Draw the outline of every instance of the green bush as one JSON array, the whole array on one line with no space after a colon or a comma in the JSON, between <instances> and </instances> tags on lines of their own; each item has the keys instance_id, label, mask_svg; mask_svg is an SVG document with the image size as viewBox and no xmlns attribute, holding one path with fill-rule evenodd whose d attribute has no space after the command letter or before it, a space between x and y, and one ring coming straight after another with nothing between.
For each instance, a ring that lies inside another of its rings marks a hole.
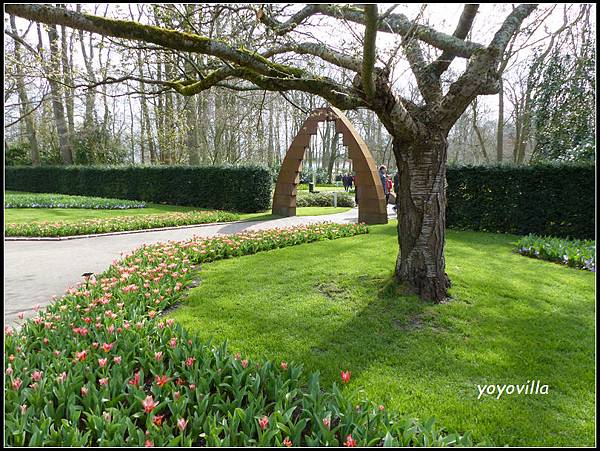
<instances>
[{"instance_id":1,"label":"green bush","mask_svg":"<svg viewBox=\"0 0 600 451\"><path fill-rule=\"evenodd\" d=\"M43 193L5 193L4 204L5 208L66 208L89 209L122 209L145 208L146 204L145 202L117 199L77 196Z\"/></svg>"},{"instance_id":2,"label":"green bush","mask_svg":"<svg viewBox=\"0 0 600 451\"><path fill-rule=\"evenodd\" d=\"M523 255L559 263L572 267L583 269L595 272L595 241L589 240L570 240L551 237L542 237L531 234L520 239L517 243L517 252Z\"/></svg>"},{"instance_id":3,"label":"green bush","mask_svg":"<svg viewBox=\"0 0 600 451\"><path fill-rule=\"evenodd\" d=\"M43 166L41 167L7 167L5 172L6 178L6 189L20 191L54 193L138 200L149 202L246 212L262 211L268 208L271 195L271 182L268 170L257 166L226 167L222 166L205 166L199 167L179 166Z\"/></svg>"},{"instance_id":4,"label":"green bush","mask_svg":"<svg viewBox=\"0 0 600 451\"><path fill-rule=\"evenodd\" d=\"M311 193L304 190L298 190L297 192L296 203L297 207L329 207L333 206L333 192L329 191L327 192ZM355 207L354 194L341 191L342 192L337 192L337 207Z\"/></svg>"},{"instance_id":5,"label":"green bush","mask_svg":"<svg viewBox=\"0 0 600 451\"><path fill-rule=\"evenodd\" d=\"M364 446L472 445L470 435L447 434L431 420L421 423L343 391L336 385L329 391L320 387L318 372L305 379L300 363L288 362L252 361L244 356L229 353L224 344L203 343L171 320L164 320L159 312L178 302L197 276L194 266L203 262L313 241L339 238L368 232L364 225L323 224L205 239L198 237L186 242L171 242L143 246L113 265L105 272L72 289L36 317L25 321L19 331L5 326L5 445L12 446L323 446L355 445Z\"/></svg>"},{"instance_id":6,"label":"green bush","mask_svg":"<svg viewBox=\"0 0 600 451\"><path fill-rule=\"evenodd\" d=\"M580 164L548 164L529 166L451 167L447 168L447 225L452 228L467 229L523 235L530 233L541 235L587 239L594 237L595 227L595 166Z\"/></svg>"}]
</instances>

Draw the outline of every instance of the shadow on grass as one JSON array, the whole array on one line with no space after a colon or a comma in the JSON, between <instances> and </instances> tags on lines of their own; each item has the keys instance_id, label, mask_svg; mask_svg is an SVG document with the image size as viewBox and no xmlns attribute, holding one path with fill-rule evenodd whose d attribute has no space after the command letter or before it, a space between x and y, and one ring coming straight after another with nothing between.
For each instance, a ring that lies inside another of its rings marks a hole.
<instances>
[{"instance_id":1,"label":"shadow on grass","mask_svg":"<svg viewBox=\"0 0 600 451\"><path fill-rule=\"evenodd\" d=\"M334 382L341 384L340 370L352 371L351 391L363 386L369 398L423 419L434 414L449 429L474 432L477 440L489 439L498 444L524 445L593 444L594 374L594 294L593 275L512 254L513 237L469 232L448 232L447 267L453 282L451 293L455 300L438 306L400 293L391 275L397 251L395 227L373 227L369 235L272 251L215 264L204 277L208 286L199 288L176 317L186 326L219 339L230 339L231 347L254 357L302 362L308 372L320 370L324 387ZM477 399L477 384L522 384L535 379L551 386L551 397L529 396Z\"/></svg>"}]
</instances>

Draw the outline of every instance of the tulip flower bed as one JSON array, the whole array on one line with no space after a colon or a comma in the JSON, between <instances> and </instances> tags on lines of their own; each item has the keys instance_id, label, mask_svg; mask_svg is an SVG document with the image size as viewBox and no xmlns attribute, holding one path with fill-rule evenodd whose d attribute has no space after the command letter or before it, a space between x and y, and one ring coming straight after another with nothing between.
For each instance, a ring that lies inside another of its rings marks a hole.
<instances>
[{"instance_id":1,"label":"tulip flower bed","mask_svg":"<svg viewBox=\"0 0 600 451\"><path fill-rule=\"evenodd\" d=\"M5 194L4 204L6 208L67 208L90 209L121 209L146 208L146 203L142 201L80 196L66 195L63 194L10 192Z\"/></svg>"},{"instance_id":2,"label":"tulip flower bed","mask_svg":"<svg viewBox=\"0 0 600 451\"><path fill-rule=\"evenodd\" d=\"M432 420L422 423L400 417L395 413L345 393L335 385L330 391L320 388L318 373L304 379L300 363L254 361L228 352L225 344L202 343L172 320L162 320L160 312L177 302L194 280L199 263L319 240L333 239L367 233L366 226L321 224L287 229L263 231L209 239L196 238L185 242L173 242L141 247L114 264L104 273L73 288L36 317L25 321L18 332L7 325L5 334L5 444L11 446L289 446L434 445L470 445L470 435L445 434ZM340 372L340 382L348 382L352 373Z\"/></svg>"},{"instance_id":3,"label":"tulip flower bed","mask_svg":"<svg viewBox=\"0 0 600 451\"><path fill-rule=\"evenodd\" d=\"M531 234L520 239L517 243L517 252L523 255L564 264L568 266L595 272L595 241L591 240L572 240L550 237L542 237Z\"/></svg>"},{"instance_id":4,"label":"tulip flower bed","mask_svg":"<svg viewBox=\"0 0 600 451\"><path fill-rule=\"evenodd\" d=\"M228 222L240 219L239 214L220 211L192 211L179 213L166 213L154 215L119 216L104 218L82 220L78 222L57 221L53 222L48 221L24 223L9 223L5 225L5 236L34 237L57 237L115 232L190 225L220 222Z\"/></svg>"}]
</instances>

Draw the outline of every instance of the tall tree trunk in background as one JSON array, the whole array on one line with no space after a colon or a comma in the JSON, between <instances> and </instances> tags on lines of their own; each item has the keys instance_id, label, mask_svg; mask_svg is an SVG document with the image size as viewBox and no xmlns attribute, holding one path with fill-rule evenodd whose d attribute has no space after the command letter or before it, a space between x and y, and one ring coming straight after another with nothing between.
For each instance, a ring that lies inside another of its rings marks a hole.
<instances>
[{"instance_id":1,"label":"tall tree trunk in background","mask_svg":"<svg viewBox=\"0 0 600 451\"><path fill-rule=\"evenodd\" d=\"M186 145L189 157L188 161L191 166L199 165L200 163L198 144L198 136L196 126L197 122L196 111L197 108L195 95L185 99L186 103L185 109L186 113L187 132Z\"/></svg>"},{"instance_id":2,"label":"tall tree trunk in background","mask_svg":"<svg viewBox=\"0 0 600 451\"><path fill-rule=\"evenodd\" d=\"M74 112L74 101L75 103L73 84L72 51L72 40L73 32L70 36L69 43L67 37L68 33L66 27L61 26L61 55L62 71L64 83L65 102L68 128L71 141L73 141L75 135Z\"/></svg>"},{"instance_id":3,"label":"tall tree trunk in background","mask_svg":"<svg viewBox=\"0 0 600 451\"><path fill-rule=\"evenodd\" d=\"M145 84L141 79L139 83L141 95L140 98L140 106L142 114L141 113L142 130L145 128L151 164L156 164L156 153L153 140L152 131L149 115L146 95L145 94ZM138 71L140 79L144 78L143 69L143 62L141 50L138 50ZM141 138L143 141L143 132ZM144 162L143 157L142 158L142 162Z\"/></svg>"},{"instance_id":4,"label":"tall tree trunk in background","mask_svg":"<svg viewBox=\"0 0 600 451\"><path fill-rule=\"evenodd\" d=\"M504 98L502 78L500 78L500 90L498 96L499 96L498 111L497 134L496 146L497 162L502 164L503 158L503 152L504 118Z\"/></svg>"},{"instance_id":5,"label":"tall tree trunk in background","mask_svg":"<svg viewBox=\"0 0 600 451\"><path fill-rule=\"evenodd\" d=\"M163 162L167 164L172 164L173 158L173 154L176 148L174 138L176 130L175 131L174 108L174 93L171 91L166 91L165 96L164 134L165 144ZM173 66L169 59L167 59L164 66L165 72L165 78L169 80L174 79L172 68Z\"/></svg>"},{"instance_id":6,"label":"tall tree trunk in background","mask_svg":"<svg viewBox=\"0 0 600 451\"><path fill-rule=\"evenodd\" d=\"M411 142L405 142L395 139L393 144L398 166L400 182L397 202L398 208L398 242L401 251L398 256L396 266L396 279L423 298L428 299L441 300L446 298L450 282L445 272L444 246L445 230L446 189L445 185L447 141L446 137L442 131L431 130L429 136L422 136Z\"/></svg>"},{"instance_id":7,"label":"tall tree trunk in background","mask_svg":"<svg viewBox=\"0 0 600 451\"><path fill-rule=\"evenodd\" d=\"M63 164L72 165L73 161L72 146L69 137L68 128L65 119L64 106L62 100L62 91L59 83L55 80L61 76L60 65L60 60L58 44L58 33L55 25L48 25L48 33L50 44L50 64L51 72L49 80L51 91L54 119L59 140L60 153Z\"/></svg>"},{"instance_id":8,"label":"tall tree trunk in background","mask_svg":"<svg viewBox=\"0 0 600 451\"><path fill-rule=\"evenodd\" d=\"M34 121L34 117L29 106L29 100L24 82L23 65L21 58L21 51L19 42L15 39L15 49L14 53L16 62L16 77L17 89L21 105L20 112L25 124L26 131L30 147L30 155L33 165L36 166L40 165L40 160L39 149ZM10 15L10 23L13 34L18 35L14 16Z\"/></svg>"},{"instance_id":9,"label":"tall tree trunk in background","mask_svg":"<svg viewBox=\"0 0 600 451\"><path fill-rule=\"evenodd\" d=\"M87 77L90 84L96 84L96 79L95 72L92 64L93 58L93 54L92 35L89 36L89 56L86 47L83 31L79 30L80 45ZM95 121L94 117L95 109L95 89L87 89L85 92L85 103L84 132L88 132L95 128ZM79 11L81 5L77 4L77 10Z\"/></svg>"},{"instance_id":10,"label":"tall tree trunk in background","mask_svg":"<svg viewBox=\"0 0 600 451\"><path fill-rule=\"evenodd\" d=\"M485 141L481 132L478 126L477 119L477 103L475 100L472 105L472 126L475 132L478 141L480 146L480 150L486 162L489 162L489 159L485 144Z\"/></svg>"}]
</instances>

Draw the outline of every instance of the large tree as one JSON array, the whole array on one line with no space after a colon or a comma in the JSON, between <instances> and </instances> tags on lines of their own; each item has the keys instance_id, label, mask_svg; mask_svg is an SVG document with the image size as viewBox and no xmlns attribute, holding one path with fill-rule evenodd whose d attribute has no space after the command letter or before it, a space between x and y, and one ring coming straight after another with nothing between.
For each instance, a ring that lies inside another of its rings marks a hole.
<instances>
[{"instance_id":1,"label":"large tree","mask_svg":"<svg viewBox=\"0 0 600 451\"><path fill-rule=\"evenodd\" d=\"M262 89L281 92L296 90L318 95L342 110L365 108L374 111L392 137L394 154L400 175L400 190L398 198L398 239L400 248L395 270L396 279L409 291L437 302L445 301L450 283L446 273L444 255L446 198L445 185L448 133L455 122L478 95L498 93L502 68L507 46L517 33L523 21L537 6L526 4L513 8L486 46L467 39L478 10L478 5L466 4L453 34L446 34L390 10L380 15L376 5L346 6L311 4L284 18L272 6L256 7L256 17L269 31L260 41L261 49L235 45L236 35L227 40L209 38L192 33L129 21L109 19L42 5L5 5L6 13L52 25L61 25L102 35L153 44L163 49L208 55L206 67L199 67L195 76L177 80L142 80L147 83L160 84L185 95L193 95L215 86L245 89L234 80L244 80ZM302 40L293 30L317 16L364 25L363 48L359 54L337 50L315 39ZM379 32L396 34L420 91L421 101L409 100L393 90L390 66L376 66L377 54L376 39ZM306 65L289 64L289 55L309 55L355 76L330 78ZM445 89L441 78L456 57L468 60L464 71ZM432 48L438 56L427 60Z\"/></svg>"}]
</instances>

